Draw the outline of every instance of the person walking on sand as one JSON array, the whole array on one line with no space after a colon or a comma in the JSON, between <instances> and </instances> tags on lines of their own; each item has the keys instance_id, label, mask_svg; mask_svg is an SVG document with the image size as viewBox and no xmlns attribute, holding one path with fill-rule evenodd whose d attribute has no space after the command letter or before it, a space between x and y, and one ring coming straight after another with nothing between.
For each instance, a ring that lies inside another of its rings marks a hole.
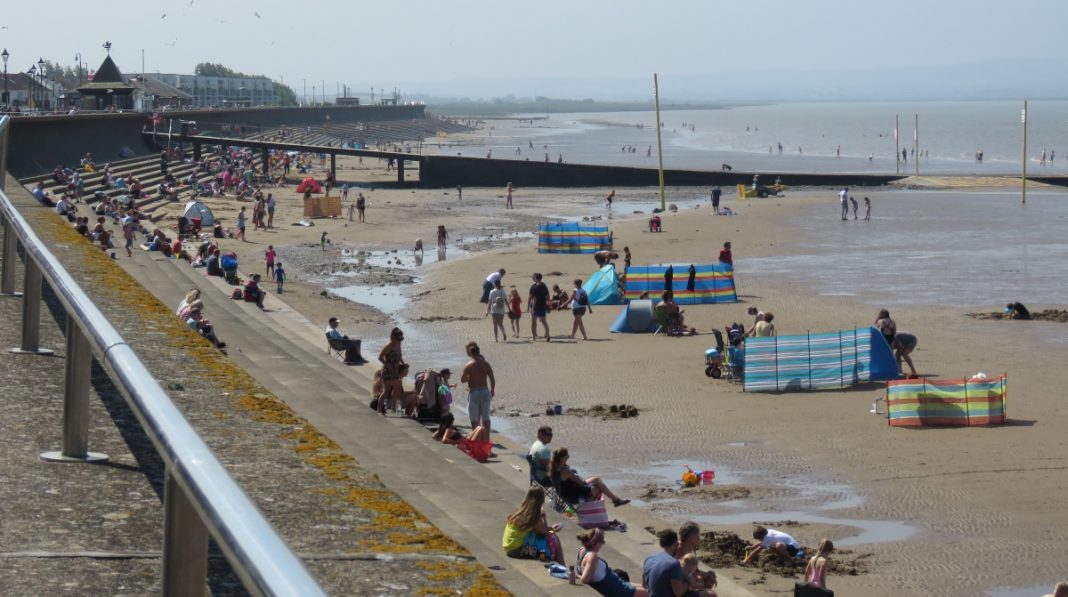
<instances>
[{"instance_id":1,"label":"person walking on sand","mask_svg":"<svg viewBox=\"0 0 1068 597\"><path fill-rule=\"evenodd\" d=\"M366 200L361 191L357 194L356 207L358 214L358 221L361 223L365 223L365 218Z\"/></svg>"},{"instance_id":2,"label":"person walking on sand","mask_svg":"<svg viewBox=\"0 0 1068 597\"><path fill-rule=\"evenodd\" d=\"M244 242L246 242L245 234L246 230L246 217L245 215L246 207L242 206L239 211L237 217L236 225L237 229L237 238L241 239Z\"/></svg>"},{"instance_id":3,"label":"person walking on sand","mask_svg":"<svg viewBox=\"0 0 1068 597\"><path fill-rule=\"evenodd\" d=\"M868 197L864 197L865 212L865 216L864 220L870 220L871 212L871 202Z\"/></svg>"},{"instance_id":4,"label":"person walking on sand","mask_svg":"<svg viewBox=\"0 0 1068 597\"><path fill-rule=\"evenodd\" d=\"M266 275L269 276L272 274L276 256L277 255L274 249L273 250L273 245L269 245L265 253L266 269Z\"/></svg>"},{"instance_id":5,"label":"person walking on sand","mask_svg":"<svg viewBox=\"0 0 1068 597\"><path fill-rule=\"evenodd\" d=\"M354 221L354 215L356 208L355 203L351 203L348 208L348 218L350 222Z\"/></svg>"},{"instance_id":6,"label":"person walking on sand","mask_svg":"<svg viewBox=\"0 0 1068 597\"><path fill-rule=\"evenodd\" d=\"M321 250L325 252L325 248L328 241L327 240L327 231L323 231L321 235L320 240Z\"/></svg>"},{"instance_id":7,"label":"person walking on sand","mask_svg":"<svg viewBox=\"0 0 1068 597\"><path fill-rule=\"evenodd\" d=\"M513 203L512 199L513 191L513 186L511 182L508 182L506 190L506 209L513 209Z\"/></svg>"},{"instance_id":8,"label":"person walking on sand","mask_svg":"<svg viewBox=\"0 0 1068 597\"><path fill-rule=\"evenodd\" d=\"M606 205L609 210L611 210L615 195L615 191L613 189L606 197Z\"/></svg>"},{"instance_id":9,"label":"person walking on sand","mask_svg":"<svg viewBox=\"0 0 1068 597\"><path fill-rule=\"evenodd\" d=\"M537 322L540 320L543 326L545 338L547 342L551 341L549 329L546 318L548 310L548 301L550 294L548 287L542 281L542 274L538 273L534 273L532 277L534 281L529 290L528 301L528 311L531 315L531 321L532 339L536 341L538 339L537 332Z\"/></svg>"},{"instance_id":10,"label":"person walking on sand","mask_svg":"<svg viewBox=\"0 0 1068 597\"><path fill-rule=\"evenodd\" d=\"M284 283L286 276L281 262L280 261L275 264L274 277L276 282L277 288L277 293L282 295L283 291Z\"/></svg>"},{"instance_id":11,"label":"person walking on sand","mask_svg":"<svg viewBox=\"0 0 1068 597\"><path fill-rule=\"evenodd\" d=\"M462 194L463 190L461 185L457 185L456 190L457 188L458 200L462 201Z\"/></svg>"},{"instance_id":12,"label":"person walking on sand","mask_svg":"<svg viewBox=\"0 0 1068 597\"><path fill-rule=\"evenodd\" d=\"M508 316L510 320L513 334L513 337L518 338L520 333L520 323L522 316L522 305L521 298L517 290L514 288L510 291L509 298L509 309Z\"/></svg>"},{"instance_id":13,"label":"person walking on sand","mask_svg":"<svg viewBox=\"0 0 1068 597\"><path fill-rule=\"evenodd\" d=\"M470 359L463 368L460 382L468 384L469 414L472 430L480 426L485 428L487 433L491 431L490 410L491 399L495 396L495 380L492 368L481 354L479 346L474 342L467 342L466 351Z\"/></svg>"},{"instance_id":14,"label":"person walking on sand","mask_svg":"<svg viewBox=\"0 0 1068 597\"><path fill-rule=\"evenodd\" d=\"M494 288L489 294L486 316L492 316L493 331L495 342L499 342L498 333L498 328L502 337L507 341L508 335L503 324L504 317L508 310L507 301L507 293L502 287L500 278L494 284Z\"/></svg>"},{"instance_id":15,"label":"person walking on sand","mask_svg":"<svg viewBox=\"0 0 1068 597\"><path fill-rule=\"evenodd\" d=\"M712 189L711 193L711 197L712 205L714 209L714 214L719 216L719 208L722 192L720 187L717 186Z\"/></svg>"},{"instance_id":16,"label":"person walking on sand","mask_svg":"<svg viewBox=\"0 0 1068 597\"><path fill-rule=\"evenodd\" d=\"M589 295L582 287L582 279L574 279L574 291L563 307L570 306L574 319L572 331L569 337L574 339L576 332L581 332L583 340L589 340L582 319L587 311L592 315L592 307L589 302Z\"/></svg>"},{"instance_id":17,"label":"person walking on sand","mask_svg":"<svg viewBox=\"0 0 1068 597\"><path fill-rule=\"evenodd\" d=\"M859 206L857 201L854 197L850 197L851 206L852 206L853 219L856 220L858 219L858 208Z\"/></svg>"},{"instance_id":18,"label":"person walking on sand","mask_svg":"<svg viewBox=\"0 0 1068 597\"><path fill-rule=\"evenodd\" d=\"M839 193L840 202L841 206L841 220L847 220L848 215L849 203L848 188L843 188Z\"/></svg>"},{"instance_id":19,"label":"person walking on sand","mask_svg":"<svg viewBox=\"0 0 1068 597\"><path fill-rule=\"evenodd\" d=\"M266 206L268 219L266 228L274 228L273 223L276 206L276 201L273 197L273 193L268 193L266 201Z\"/></svg>"}]
</instances>

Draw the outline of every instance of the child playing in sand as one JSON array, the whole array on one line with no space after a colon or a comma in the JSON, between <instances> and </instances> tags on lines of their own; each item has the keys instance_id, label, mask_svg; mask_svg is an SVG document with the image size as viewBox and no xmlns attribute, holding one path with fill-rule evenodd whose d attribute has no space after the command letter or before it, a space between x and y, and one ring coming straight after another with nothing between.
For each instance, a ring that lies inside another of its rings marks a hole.
<instances>
[{"instance_id":1,"label":"child playing in sand","mask_svg":"<svg viewBox=\"0 0 1068 597\"><path fill-rule=\"evenodd\" d=\"M809 561L804 572L805 584L823 589L826 589L826 575L829 564L829 556L833 550L833 544L829 539L823 538L820 543L816 554Z\"/></svg>"},{"instance_id":2,"label":"child playing in sand","mask_svg":"<svg viewBox=\"0 0 1068 597\"><path fill-rule=\"evenodd\" d=\"M687 553L679 560L686 578L684 580L692 587L699 587L703 584L695 577L699 564L699 559L695 553ZM716 597L716 593L707 589L696 589L692 588L684 594L688 596L707 597Z\"/></svg>"},{"instance_id":3,"label":"child playing in sand","mask_svg":"<svg viewBox=\"0 0 1068 597\"><path fill-rule=\"evenodd\" d=\"M510 293L509 298L509 309L508 316L510 320L513 333L513 337L519 337L520 333L520 321L522 317L522 300L517 290L513 288Z\"/></svg>"}]
</instances>

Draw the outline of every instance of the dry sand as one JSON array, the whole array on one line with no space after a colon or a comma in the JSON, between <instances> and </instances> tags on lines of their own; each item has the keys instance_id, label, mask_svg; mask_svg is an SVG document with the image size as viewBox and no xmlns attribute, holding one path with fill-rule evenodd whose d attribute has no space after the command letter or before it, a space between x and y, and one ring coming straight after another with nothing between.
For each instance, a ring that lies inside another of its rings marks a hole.
<instances>
[{"instance_id":1,"label":"dry sand","mask_svg":"<svg viewBox=\"0 0 1068 597\"><path fill-rule=\"evenodd\" d=\"M350 334L364 338L366 356L373 360L397 317L406 331L405 355L415 369L461 365L463 341L476 339L497 373L496 429L528 444L537 426L548 423L556 428L554 447L567 446L580 473L601 475L644 512L667 526L688 518L724 516L702 526L749 535L752 521L775 522L810 547L826 536L840 542L867 530L851 557L870 555L867 574L830 578L829 585L841 595L974 595L999 586L1026 587L1050 584L1064 575L1062 528L1068 518L1062 505L1068 482L1064 421L1068 410L1059 391L1059 363L1067 362L1068 344L1036 343L1029 326L1007 335L1004 322L977 320L963 314L996 306L1004 296L977 297L976 304L893 310L900 329L920 331L915 361L920 373L955 378L981 371L1010 373L1009 424L999 428L915 429L888 428L885 418L868 414L879 387L780 395L743 393L739 386L705 377L702 352L714 343L709 330L746 318L749 304L774 312L780 334L868 325L878 308L847 297L820 297L813 289L746 274L746 258L787 255L806 234L790 226L791 217L802 210L827 209L829 225L838 225L836 198L830 189L791 193L787 198L725 203L741 215L717 218L706 205L664 215L665 234L648 234L642 216L618 213L612 223L617 248L630 245L635 263L713 262L723 240L734 241L739 303L686 307L687 321L703 334L687 338L611 334L606 331L622 307L597 307L585 319L591 342L569 341L571 317L565 313L550 315L553 343L531 343L529 320L523 320L522 338L494 345L484 305L477 302L485 274L504 266L506 287L517 286L525 297L532 271L546 272L549 285L586 277L596 268L591 255L539 255L532 240L479 238L511 231L532 231L547 214L605 213L601 202L608 189L556 190L516 189L516 210L503 211L503 189L464 189L462 204L451 190L363 190L369 198L366 224L317 219L313 228L293 227L301 202L292 188L271 190L280 200L274 231L248 231L251 242L223 241L224 248L237 251L244 271L259 271L267 244L274 244L290 276L284 300L316 322L337 314ZM419 236L428 250L423 264L410 270L361 269L356 278L370 284L420 278L404 290L412 301L394 317L320 292L344 249L399 250L396 256L411 259L411 245ZM641 409L637 418L544 417L545 401L560 401L565 408L624 403ZM788 593L794 581L735 568L719 569L760 594ZM716 491L675 493L674 484L685 464L717 470ZM384 180L381 164L340 161L339 180ZM433 250L436 225L445 223L452 237L448 259L441 263ZM654 206L655 189L617 189L617 203L641 200ZM878 276L857 272L857 285L890 284L904 270ZM211 200L214 211L233 224L233 201ZM699 189L669 189L669 198L690 198L704 193ZM323 229L333 241L325 253L317 247ZM894 209L875 192L869 193L881 210ZM457 240L473 252L457 256ZM867 225L877 234L879 219Z\"/></svg>"}]
</instances>

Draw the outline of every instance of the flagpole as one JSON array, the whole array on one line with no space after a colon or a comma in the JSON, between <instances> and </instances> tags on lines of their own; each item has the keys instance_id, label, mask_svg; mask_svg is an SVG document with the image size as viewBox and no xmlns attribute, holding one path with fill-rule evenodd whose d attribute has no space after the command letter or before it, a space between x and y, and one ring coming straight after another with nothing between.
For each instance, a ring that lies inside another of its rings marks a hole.
<instances>
[{"instance_id":1,"label":"flagpole","mask_svg":"<svg viewBox=\"0 0 1068 597\"><path fill-rule=\"evenodd\" d=\"M660 205L662 211L666 210L665 201L665 193L662 144L661 133L661 123L657 73L654 73L654 94L656 118L656 133L658 148L658 162Z\"/></svg>"},{"instance_id":2,"label":"flagpole","mask_svg":"<svg viewBox=\"0 0 1068 597\"><path fill-rule=\"evenodd\" d=\"M899 115L895 114L895 128L894 132L895 142L895 153L896 173L900 175L901 163L899 134Z\"/></svg>"},{"instance_id":3,"label":"flagpole","mask_svg":"<svg viewBox=\"0 0 1068 597\"><path fill-rule=\"evenodd\" d=\"M1023 144L1022 167L1022 184L1021 188L1022 194L1022 204L1026 204L1026 192L1027 170L1027 107L1028 101L1024 99L1024 103L1021 115L1021 123L1023 127Z\"/></svg>"}]
</instances>

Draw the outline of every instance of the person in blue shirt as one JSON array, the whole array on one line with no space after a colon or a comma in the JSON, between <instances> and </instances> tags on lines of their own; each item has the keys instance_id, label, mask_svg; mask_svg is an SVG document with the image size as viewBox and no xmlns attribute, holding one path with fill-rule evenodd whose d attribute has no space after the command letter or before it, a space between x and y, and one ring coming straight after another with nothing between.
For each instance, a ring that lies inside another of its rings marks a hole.
<instances>
[{"instance_id":1,"label":"person in blue shirt","mask_svg":"<svg viewBox=\"0 0 1068 597\"><path fill-rule=\"evenodd\" d=\"M675 549L679 541L677 533L670 529L664 529L657 534L659 544L661 551L647 557L643 565L643 583L649 593L650 597L682 597L690 588L680 563L674 556Z\"/></svg>"}]
</instances>

